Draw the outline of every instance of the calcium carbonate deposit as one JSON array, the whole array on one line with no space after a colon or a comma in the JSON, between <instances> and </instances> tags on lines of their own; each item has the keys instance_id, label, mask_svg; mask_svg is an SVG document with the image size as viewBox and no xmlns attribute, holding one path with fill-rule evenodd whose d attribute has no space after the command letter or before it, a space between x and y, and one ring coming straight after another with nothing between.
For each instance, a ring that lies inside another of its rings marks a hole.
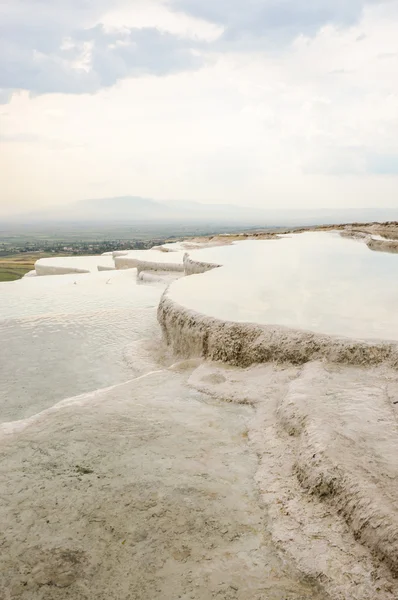
<instances>
[{"instance_id":1,"label":"calcium carbonate deposit","mask_svg":"<svg viewBox=\"0 0 398 600\"><path fill-rule=\"evenodd\" d=\"M0 518L2 524L0 598L28 600L215 600L397 600L398 584L398 258L391 253L371 252L364 237L359 243L334 233L306 233L233 243L181 242L145 251L116 252L103 256L39 260L33 273L18 281L0 284L0 332L2 343L0 366Z\"/></svg>"}]
</instances>

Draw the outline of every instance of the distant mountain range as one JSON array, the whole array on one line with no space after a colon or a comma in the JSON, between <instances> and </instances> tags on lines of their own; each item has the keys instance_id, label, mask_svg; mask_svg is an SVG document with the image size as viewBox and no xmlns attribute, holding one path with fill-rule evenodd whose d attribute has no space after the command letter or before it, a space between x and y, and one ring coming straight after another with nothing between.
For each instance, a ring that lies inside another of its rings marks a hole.
<instances>
[{"instance_id":1,"label":"distant mountain range","mask_svg":"<svg viewBox=\"0 0 398 600\"><path fill-rule=\"evenodd\" d=\"M224 204L205 204L189 201L157 201L152 199L134 196L119 197L85 200L51 209L22 214L12 218L8 218L6 222L30 224L88 223L106 225L121 225L146 223L220 225L246 227L288 226L341 223L357 221L382 221L398 219L398 209L377 208L369 209L334 209L272 210Z\"/></svg>"}]
</instances>

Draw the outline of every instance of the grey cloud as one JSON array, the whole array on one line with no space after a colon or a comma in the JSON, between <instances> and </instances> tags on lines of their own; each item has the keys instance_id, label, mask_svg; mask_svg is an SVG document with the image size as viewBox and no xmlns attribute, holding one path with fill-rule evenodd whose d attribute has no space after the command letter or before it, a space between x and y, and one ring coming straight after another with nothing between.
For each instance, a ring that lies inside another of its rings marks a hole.
<instances>
[{"instance_id":1,"label":"grey cloud","mask_svg":"<svg viewBox=\"0 0 398 600\"><path fill-rule=\"evenodd\" d=\"M273 41L277 38L287 40L300 34L313 35L322 26L332 23L345 26L353 24L360 18L365 5L377 2L377 0L249 0L174 0L174 5L186 13L224 25L225 29L224 40L232 40L241 37L266 37Z\"/></svg>"},{"instance_id":2,"label":"grey cloud","mask_svg":"<svg viewBox=\"0 0 398 600\"><path fill-rule=\"evenodd\" d=\"M35 94L46 93L93 93L102 87L112 85L121 78L146 74L162 75L189 68L200 66L199 58L191 51L192 46L190 42L152 28L126 30L122 33L105 31L102 26L91 26L100 17L105 5L110 3L103 0L89 1L33 0L14 3L9 0L9 5L0 7L0 54L2 58L0 66L0 101L7 98L7 90L26 89ZM90 42L90 69L76 68L72 64L84 53L84 42ZM65 44L65 40L70 40L70 44Z\"/></svg>"},{"instance_id":3,"label":"grey cloud","mask_svg":"<svg viewBox=\"0 0 398 600\"><path fill-rule=\"evenodd\" d=\"M12 90L8 89L0 89L0 104L5 104L9 102L12 96Z\"/></svg>"},{"instance_id":4,"label":"grey cloud","mask_svg":"<svg viewBox=\"0 0 398 600\"><path fill-rule=\"evenodd\" d=\"M205 50L211 47L214 51L245 50L255 47L277 48L301 33L311 35L328 22L347 26L358 19L365 4L378 0L271 0L171 0L170 7L224 26L224 34L212 44L194 42L151 28L126 30L122 32L106 32L99 22L106 9L115 5L109 0L5 0L0 6L0 102L7 100L10 89L26 89L35 94L48 93L92 93L125 77L151 74L159 76L187 69L197 68L202 64L199 53L192 53L193 49ZM74 64L84 52L86 42L90 43L90 69L77 68ZM69 39L74 43L68 45L63 42Z\"/></svg>"},{"instance_id":5,"label":"grey cloud","mask_svg":"<svg viewBox=\"0 0 398 600\"><path fill-rule=\"evenodd\" d=\"M0 88L27 89L35 93L47 93L51 92L70 93L94 92L104 86L112 85L121 78L146 74L161 75L198 66L198 58L192 53L189 44L172 36L151 28L130 30L127 35L107 34L99 27L87 30L72 32L72 39L78 43L75 48L62 50L58 47L49 54L37 55L37 51L29 46L0 44L0 51L5 59L0 70ZM71 60L76 60L83 50L83 42L92 42L91 59L91 69L87 71L71 67Z\"/></svg>"},{"instance_id":6,"label":"grey cloud","mask_svg":"<svg viewBox=\"0 0 398 600\"><path fill-rule=\"evenodd\" d=\"M88 91L95 91L97 86L95 74L73 69L62 61L62 54L45 55L40 57L35 57L33 52L26 48L4 48L4 42L0 47L0 51L5 59L0 69L0 86L3 90L10 89L26 89L34 93L60 92L67 93L82 93Z\"/></svg>"},{"instance_id":7,"label":"grey cloud","mask_svg":"<svg viewBox=\"0 0 398 600\"><path fill-rule=\"evenodd\" d=\"M373 174L380 175L398 175L398 154L390 153L375 153L373 152L368 154L367 159L367 171Z\"/></svg>"},{"instance_id":8,"label":"grey cloud","mask_svg":"<svg viewBox=\"0 0 398 600\"><path fill-rule=\"evenodd\" d=\"M100 85L106 86L114 84L116 80L128 76L137 76L147 74L161 75L196 67L201 64L197 56L192 52L193 44L167 33L163 33L154 28L134 29L118 34L106 34L101 26L75 34L82 40L94 43L92 54L93 71L98 75Z\"/></svg>"}]
</instances>

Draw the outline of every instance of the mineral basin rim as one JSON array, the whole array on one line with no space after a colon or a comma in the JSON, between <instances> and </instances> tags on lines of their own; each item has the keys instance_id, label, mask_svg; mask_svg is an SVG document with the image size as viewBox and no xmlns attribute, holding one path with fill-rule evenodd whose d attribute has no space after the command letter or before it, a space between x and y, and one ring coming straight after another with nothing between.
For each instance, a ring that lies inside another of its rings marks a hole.
<instances>
[{"instance_id":1,"label":"mineral basin rim","mask_svg":"<svg viewBox=\"0 0 398 600\"><path fill-rule=\"evenodd\" d=\"M303 364L309 361L325 359L334 363L362 366L375 366L383 364L398 369L398 342L378 340L366 340L319 333L278 325L228 321L206 315L180 305L170 298L170 286L164 291L158 306L157 316L165 341L176 355L187 357L200 356L210 360L221 361L237 366L246 367L256 363L272 362L298 364Z\"/></svg>"}]
</instances>

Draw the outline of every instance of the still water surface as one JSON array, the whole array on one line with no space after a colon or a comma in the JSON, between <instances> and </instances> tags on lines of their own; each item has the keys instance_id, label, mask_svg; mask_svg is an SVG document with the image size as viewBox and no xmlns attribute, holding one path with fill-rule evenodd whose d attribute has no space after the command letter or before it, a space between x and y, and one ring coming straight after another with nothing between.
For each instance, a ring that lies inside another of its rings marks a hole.
<instances>
[{"instance_id":1,"label":"still water surface","mask_svg":"<svg viewBox=\"0 0 398 600\"><path fill-rule=\"evenodd\" d=\"M285 236L277 240L240 242L234 245L200 251L202 259L222 263L223 268L210 271L204 275L180 279L172 286L171 295L175 301L200 313L226 320L280 325L324 333L360 338L398 340L398 255L371 251L364 243L343 238L336 233L306 233L290 236Z\"/></svg>"},{"instance_id":2,"label":"still water surface","mask_svg":"<svg viewBox=\"0 0 398 600\"><path fill-rule=\"evenodd\" d=\"M134 377L134 342L158 334L155 311L162 289L151 286L136 285L135 271L130 271L81 275L59 275L24 279L16 282L0 284L0 422L24 418L37 413L65 398L119 383Z\"/></svg>"},{"instance_id":3,"label":"still water surface","mask_svg":"<svg viewBox=\"0 0 398 600\"><path fill-rule=\"evenodd\" d=\"M136 376L140 339L157 339L160 331L156 321L156 309L164 286L137 285L135 270L73 275L59 275L29 278L0 285L0 422L26 418L68 397L123 382ZM364 243L344 239L336 234L308 233L267 241L247 241L228 246L192 251L191 255L199 260L219 263L225 266L202 275L183 278L171 284L170 294L179 303L201 313L227 320L276 324L319 332L361 338L398 340L398 255L371 252Z\"/></svg>"}]
</instances>

